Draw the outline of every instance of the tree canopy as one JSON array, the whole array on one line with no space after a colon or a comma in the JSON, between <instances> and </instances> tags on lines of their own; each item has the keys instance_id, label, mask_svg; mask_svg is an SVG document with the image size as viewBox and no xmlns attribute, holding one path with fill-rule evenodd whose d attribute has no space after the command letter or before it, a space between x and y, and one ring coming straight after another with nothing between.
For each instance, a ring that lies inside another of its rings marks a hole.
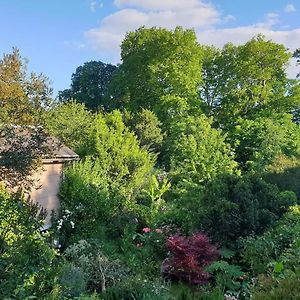
<instances>
[{"instance_id":1,"label":"tree canopy","mask_svg":"<svg viewBox=\"0 0 300 300\"><path fill-rule=\"evenodd\" d=\"M200 90L205 110L211 115L213 115L218 123L226 126L235 121L238 117L255 119L258 115L267 115L281 113L285 112L288 113L299 106L299 88L295 80L288 80L286 71L291 55L285 47L270 40L266 40L263 36L259 35L243 45L237 46L230 44L225 45L223 49L219 49L211 47L206 48L205 53L206 53L203 65L203 85Z\"/></svg>"},{"instance_id":2,"label":"tree canopy","mask_svg":"<svg viewBox=\"0 0 300 300\"><path fill-rule=\"evenodd\" d=\"M153 28L147 29L142 27L136 31L128 33L122 43L121 48L121 56L122 62L115 79L112 83L112 90L117 92L114 100L121 105L133 110L139 107L153 110L154 108L159 109L161 97L165 95L171 95L183 97L190 99L197 97L198 87L201 81L201 72L202 52L197 42L195 32L191 30L184 30L178 26L173 32L162 28Z\"/></svg>"},{"instance_id":3,"label":"tree canopy","mask_svg":"<svg viewBox=\"0 0 300 300\"><path fill-rule=\"evenodd\" d=\"M77 67L76 71L72 74L71 83L71 87L59 93L59 99L62 101L66 101L74 98L77 102L85 104L88 109L94 110L100 107L106 107L105 99L110 81L111 81L113 74L116 71L117 67L111 64L106 64L100 61L92 61L84 63L82 66Z\"/></svg>"}]
</instances>

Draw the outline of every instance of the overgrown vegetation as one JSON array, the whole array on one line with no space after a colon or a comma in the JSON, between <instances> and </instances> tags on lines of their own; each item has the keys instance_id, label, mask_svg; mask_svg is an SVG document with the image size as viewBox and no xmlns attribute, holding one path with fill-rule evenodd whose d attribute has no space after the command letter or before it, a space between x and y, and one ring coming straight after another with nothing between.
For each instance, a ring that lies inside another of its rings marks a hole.
<instances>
[{"instance_id":1,"label":"overgrown vegetation","mask_svg":"<svg viewBox=\"0 0 300 300\"><path fill-rule=\"evenodd\" d=\"M300 132L298 114L300 107L300 81L286 77L286 68L292 55L285 47L258 35L240 47L228 44L221 49L199 45L194 31L177 28L173 31L160 28L142 28L127 34L121 46L122 63L117 67L97 62L86 63L73 74L71 88L60 93L61 102L49 107L49 89L43 76L27 77L19 52L15 50L0 62L0 123L2 132L12 124L28 131L28 125L43 129L37 136L40 142L29 144L22 142L0 148L0 178L9 187L24 186L25 182L18 180L32 173L38 166L37 162L43 154L43 133L51 134L80 154L81 160L66 168L59 193L61 208L53 217L53 225L47 234L40 233L42 214L37 215L38 208L27 201L21 190L16 194L1 186L0 197L0 297L4 299L153 299L157 300L206 299L299 299L300 224L299 201ZM25 165L18 164L18 156ZM299 50L293 55L299 59ZM26 89L31 83L30 94Z\"/></svg>"}]
</instances>

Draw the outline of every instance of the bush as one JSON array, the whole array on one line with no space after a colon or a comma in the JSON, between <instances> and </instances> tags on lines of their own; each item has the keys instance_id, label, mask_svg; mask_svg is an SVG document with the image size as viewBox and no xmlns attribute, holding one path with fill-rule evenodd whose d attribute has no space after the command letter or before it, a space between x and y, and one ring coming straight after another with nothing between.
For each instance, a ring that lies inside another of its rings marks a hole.
<instances>
[{"instance_id":1,"label":"bush","mask_svg":"<svg viewBox=\"0 0 300 300\"><path fill-rule=\"evenodd\" d=\"M254 274L264 273L268 271L273 271L274 266L278 263L282 264L283 268L295 271L298 267L300 259L300 252L299 248L300 242L300 213L299 206L290 207L290 211L284 215L282 219L276 223L276 226L265 233L264 235L256 237L249 237L243 241L244 247L242 255L244 261L251 269Z\"/></svg>"},{"instance_id":2,"label":"bush","mask_svg":"<svg viewBox=\"0 0 300 300\"><path fill-rule=\"evenodd\" d=\"M84 240L82 240L66 249L64 256L71 264L70 271L76 275L74 279L78 279L79 286L75 289L82 288L85 284L87 289L91 292L104 292L106 289L115 285L122 281L128 273L127 268L118 260L110 260L101 252L99 244L93 245ZM76 282L71 277L64 274L63 278L67 279L67 283L71 286Z\"/></svg>"},{"instance_id":3,"label":"bush","mask_svg":"<svg viewBox=\"0 0 300 300\"><path fill-rule=\"evenodd\" d=\"M244 237L251 234L261 234L278 220L288 208L291 205L295 204L297 200L293 192L280 192L275 185L269 184L255 176L249 175L244 177L228 176L223 176L207 184L204 189L200 187L189 188L180 200L178 210L182 210L183 218L190 220L190 225L193 230L200 230L208 232L213 239L224 244L233 246L239 237Z\"/></svg>"},{"instance_id":4,"label":"bush","mask_svg":"<svg viewBox=\"0 0 300 300\"><path fill-rule=\"evenodd\" d=\"M159 280L151 280L145 279L139 276L134 277L129 277L124 281L117 285L109 289L104 293L101 294L103 300L120 300L118 299L127 300L137 299L142 300L170 300L170 296L169 294L168 287L163 281Z\"/></svg>"},{"instance_id":5,"label":"bush","mask_svg":"<svg viewBox=\"0 0 300 300\"><path fill-rule=\"evenodd\" d=\"M279 280L270 278L272 277L261 276L258 281L257 285L253 291L252 300L277 300L281 299L288 300L292 300L299 299L300 291L300 277L299 270L296 272L290 272L286 274L285 278Z\"/></svg>"},{"instance_id":6,"label":"bush","mask_svg":"<svg viewBox=\"0 0 300 300\"><path fill-rule=\"evenodd\" d=\"M179 235L171 236L167 241L167 245L166 245L170 252L169 256L162 262L162 271L165 276L172 280L186 282L193 285L204 284L208 283L210 275L203 269L209 265L218 257L219 253L216 247L210 244L209 239L204 234L198 233L186 238Z\"/></svg>"},{"instance_id":7,"label":"bush","mask_svg":"<svg viewBox=\"0 0 300 300\"><path fill-rule=\"evenodd\" d=\"M47 236L41 235L40 230L43 223L43 219L36 219L38 207L31 204L20 195L10 195L0 187L0 239L1 243L0 256L0 299L12 297L15 299L24 299L29 296L35 296L38 298L42 298L52 290L55 279L57 266L56 251L49 246L47 242Z\"/></svg>"}]
</instances>

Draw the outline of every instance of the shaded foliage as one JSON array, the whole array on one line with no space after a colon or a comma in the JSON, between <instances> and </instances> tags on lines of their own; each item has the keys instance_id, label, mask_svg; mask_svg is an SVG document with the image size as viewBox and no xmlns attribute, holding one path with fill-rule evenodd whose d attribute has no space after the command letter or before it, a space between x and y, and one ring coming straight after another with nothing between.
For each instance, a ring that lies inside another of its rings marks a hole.
<instances>
[{"instance_id":1,"label":"shaded foliage","mask_svg":"<svg viewBox=\"0 0 300 300\"><path fill-rule=\"evenodd\" d=\"M71 83L71 87L59 93L59 99L64 102L74 98L77 102L85 104L88 109L94 110L105 106L105 97L107 93L109 84L110 84L113 75L117 68L116 66L110 64L106 64L100 61L92 61L84 63L82 66L77 67L76 71L72 74Z\"/></svg>"}]
</instances>

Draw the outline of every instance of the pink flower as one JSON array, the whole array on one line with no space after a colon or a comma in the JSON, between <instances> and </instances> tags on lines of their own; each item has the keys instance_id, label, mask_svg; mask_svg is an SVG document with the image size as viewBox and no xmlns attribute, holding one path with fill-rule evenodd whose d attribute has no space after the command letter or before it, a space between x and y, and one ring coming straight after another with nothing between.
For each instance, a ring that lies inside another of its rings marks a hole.
<instances>
[{"instance_id":1,"label":"pink flower","mask_svg":"<svg viewBox=\"0 0 300 300\"><path fill-rule=\"evenodd\" d=\"M158 229L155 229L156 233L160 233L158 234L162 233L162 230L160 228L156 228Z\"/></svg>"},{"instance_id":2,"label":"pink flower","mask_svg":"<svg viewBox=\"0 0 300 300\"><path fill-rule=\"evenodd\" d=\"M143 228L142 230L144 233L148 233L152 230L150 228L146 227L147 228Z\"/></svg>"}]
</instances>

